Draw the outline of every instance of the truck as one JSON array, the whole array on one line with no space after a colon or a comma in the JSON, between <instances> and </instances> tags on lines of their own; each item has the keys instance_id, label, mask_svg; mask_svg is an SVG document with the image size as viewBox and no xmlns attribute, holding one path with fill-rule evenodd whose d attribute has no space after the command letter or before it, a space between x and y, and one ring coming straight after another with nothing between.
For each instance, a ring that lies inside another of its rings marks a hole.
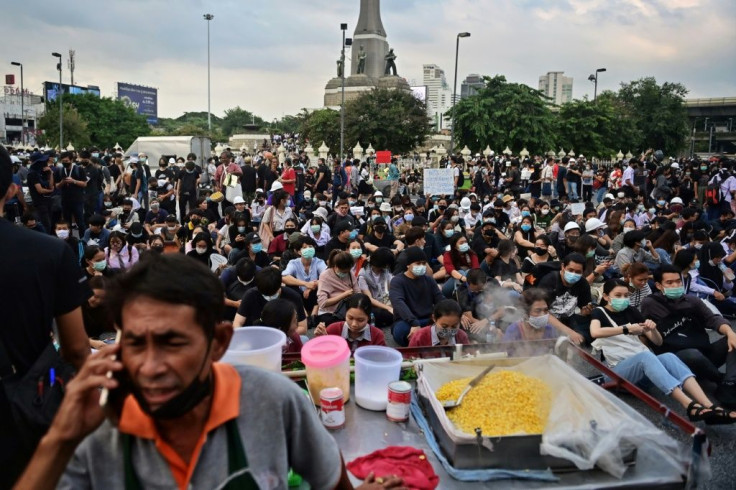
<instances>
[{"instance_id":1,"label":"truck","mask_svg":"<svg viewBox=\"0 0 736 490\"><path fill-rule=\"evenodd\" d=\"M181 157L186 158L189 153L194 153L197 157L197 165L205 168L207 159L211 157L211 143L210 139L206 137L188 136L153 136L149 137L138 137L125 152L124 156L136 155L140 153L145 153L148 157L149 166L153 170L157 169L161 156L167 159Z\"/></svg>"}]
</instances>

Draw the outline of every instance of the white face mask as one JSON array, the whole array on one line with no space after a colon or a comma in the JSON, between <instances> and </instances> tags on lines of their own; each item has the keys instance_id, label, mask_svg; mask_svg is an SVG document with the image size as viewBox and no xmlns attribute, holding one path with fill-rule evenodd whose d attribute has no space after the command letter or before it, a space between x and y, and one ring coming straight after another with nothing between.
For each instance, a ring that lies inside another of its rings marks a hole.
<instances>
[{"instance_id":1,"label":"white face mask","mask_svg":"<svg viewBox=\"0 0 736 490\"><path fill-rule=\"evenodd\" d=\"M64 240L65 240L69 237L70 231L66 229L61 229L63 230L56 230L56 236L61 239Z\"/></svg>"},{"instance_id":2,"label":"white face mask","mask_svg":"<svg viewBox=\"0 0 736 490\"><path fill-rule=\"evenodd\" d=\"M207 251L207 247L196 247L196 252L201 255L206 253Z\"/></svg>"},{"instance_id":3,"label":"white face mask","mask_svg":"<svg viewBox=\"0 0 736 490\"><path fill-rule=\"evenodd\" d=\"M536 330L545 328L548 323L549 318L549 314L545 314L543 315L534 317L530 316L528 319L528 323Z\"/></svg>"}]
</instances>

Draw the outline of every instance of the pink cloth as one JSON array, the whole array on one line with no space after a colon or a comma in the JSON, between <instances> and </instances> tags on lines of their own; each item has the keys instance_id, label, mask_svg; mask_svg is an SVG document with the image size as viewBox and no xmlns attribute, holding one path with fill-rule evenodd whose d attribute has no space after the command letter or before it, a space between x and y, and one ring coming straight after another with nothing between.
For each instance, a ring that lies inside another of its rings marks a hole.
<instances>
[{"instance_id":1,"label":"pink cloth","mask_svg":"<svg viewBox=\"0 0 736 490\"><path fill-rule=\"evenodd\" d=\"M433 490L439 485L439 478L434 471L424 452L418 449L411 447L390 446L367 455L355 459L347 464L347 469L358 478L364 479L372 472L378 477L384 477L395 475L401 478L409 489Z\"/></svg>"}]
</instances>

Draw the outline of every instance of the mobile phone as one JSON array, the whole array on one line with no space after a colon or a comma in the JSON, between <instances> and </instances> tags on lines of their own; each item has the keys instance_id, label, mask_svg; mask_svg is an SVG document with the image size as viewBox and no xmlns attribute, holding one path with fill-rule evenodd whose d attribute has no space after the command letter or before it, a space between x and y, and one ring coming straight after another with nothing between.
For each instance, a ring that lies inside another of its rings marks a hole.
<instances>
[{"instance_id":1,"label":"mobile phone","mask_svg":"<svg viewBox=\"0 0 736 490\"><path fill-rule=\"evenodd\" d=\"M99 405L103 408L107 406L110 399L110 391L107 387L103 387L100 394ZM122 334L121 329L116 329L116 333L115 337L114 344L119 344L121 339ZM113 371L108 371L105 376L109 379L113 378ZM117 355L113 356L114 360L118 359Z\"/></svg>"}]
</instances>

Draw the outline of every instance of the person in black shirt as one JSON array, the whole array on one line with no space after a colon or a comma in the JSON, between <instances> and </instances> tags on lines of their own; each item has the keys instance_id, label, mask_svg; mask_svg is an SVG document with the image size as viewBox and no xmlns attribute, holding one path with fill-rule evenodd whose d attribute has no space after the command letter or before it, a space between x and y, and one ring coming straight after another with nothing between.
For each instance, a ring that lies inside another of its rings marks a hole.
<instances>
[{"instance_id":1,"label":"person in black shirt","mask_svg":"<svg viewBox=\"0 0 736 490\"><path fill-rule=\"evenodd\" d=\"M593 309L590 285L583 277L583 270L586 258L577 253L571 253L563 259L562 267L559 273L551 272L545 275L539 282L538 287L546 291L553 300L550 306L550 323L577 343L584 341L590 342L590 315ZM576 308L580 308L580 314L576 313Z\"/></svg>"},{"instance_id":2,"label":"person in black shirt","mask_svg":"<svg viewBox=\"0 0 736 490\"><path fill-rule=\"evenodd\" d=\"M352 225L347 221L340 221L332 232L332 237L325 246L324 252L324 256L328 257L333 250L337 249L345 252L348 248L350 240L354 239L357 235L357 230L353 230Z\"/></svg>"},{"instance_id":3,"label":"person in black shirt","mask_svg":"<svg viewBox=\"0 0 736 490\"><path fill-rule=\"evenodd\" d=\"M87 185L87 177L82 167L78 166L72 162L72 152L64 152L59 156L63 167L58 170L55 179L56 188L60 191L61 195L62 212L65 221L71 224L72 218L76 221L79 233L81 236L86 228L84 216L84 189Z\"/></svg>"},{"instance_id":4,"label":"person in black shirt","mask_svg":"<svg viewBox=\"0 0 736 490\"><path fill-rule=\"evenodd\" d=\"M243 257L235 265L235 280L226 286L226 294L224 320L233 321L244 296L248 290L255 287L254 278L256 271L256 266L251 259Z\"/></svg>"},{"instance_id":5,"label":"person in black shirt","mask_svg":"<svg viewBox=\"0 0 736 490\"><path fill-rule=\"evenodd\" d=\"M102 172L98 164L92 161L90 151L84 150L80 152L80 164L83 168L86 175L87 185L84 190L85 214L85 223L90 218L92 214L97 214L101 212L102 201L103 181Z\"/></svg>"},{"instance_id":6,"label":"person in black shirt","mask_svg":"<svg viewBox=\"0 0 736 490\"><path fill-rule=\"evenodd\" d=\"M36 152L30 156L31 164L27 179L27 183L32 200L33 207L39 220L47 230L51 230L51 210L53 201L52 196L55 192L54 172L48 164L49 155Z\"/></svg>"},{"instance_id":7,"label":"person in black shirt","mask_svg":"<svg viewBox=\"0 0 736 490\"><path fill-rule=\"evenodd\" d=\"M323 193L327 191L328 187L331 182L331 172L326 164L324 159L320 158L318 161L318 168L316 174L316 179L315 186L316 192Z\"/></svg>"},{"instance_id":8,"label":"person in black shirt","mask_svg":"<svg viewBox=\"0 0 736 490\"><path fill-rule=\"evenodd\" d=\"M561 200L567 196L567 186L566 188L567 170L566 166L569 161L569 157L563 157L561 161L558 166L557 180L556 187L557 192L557 196L554 196Z\"/></svg>"},{"instance_id":9,"label":"person in black shirt","mask_svg":"<svg viewBox=\"0 0 736 490\"><path fill-rule=\"evenodd\" d=\"M489 264L498 256L497 248L500 241L506 238L496 227L496 220L493 211L489 210L484 213L481 224L477 226L471 242L471 248L479 258L479 260Z\"/></svg>"},{"instance_id":10,"label":"person in black shirt","mask_svg":"<svg viewBox=\"0 0 736 490\"><path fill-rule=\"evenodd\" d=\"M187 212L191 212L196 206L197 198L197 190L200 180L200 176L196 169L195 161L187 161L185 165L184 171L180 172L177 182L176 189L176 194L179 205L180 221L183 222Z\"/></svg>"},{"instance_id":11,"label":"person in black shirt","mask_svg":"<svg viewBox=\"0 0 736 490\"><path fill-rule=\"evenodd\" d=\"M364 246L370 253L381 247L390 248L394 254L397 254L403 250L404 246L402 242L396 239L394 235L388 232L386 222L382 216L373 221L371 233L365 237Z\"/></svg>"},{"instance_id":12,"label":"person in black shirt","mask_svg":"<svg viewBox=\"0 0 736 490\"><path fill-rule=\"evenodd\" d=\"M236 328L248 325L259 325L262 309L271 300L281 298L289 301L294 304L297 314L298 327L297 332L301 335L307 334L307 324L306 315L301 295L289 287L282 287L282 277L278 269L271 267L267 267L256 272L254 279L255 287L248 290L243 297L232 325Z\"/></svg>"},{"instance_id":13,"label":"person in black shirt","mask_svg":"<svg viewBox=\"0 0 736 490\"><path fill-rule=\"evenodd\" d=\"M243 194L243 198L246 203L250 203L254 199L257 187L258 189L257 182L258 177L256 169L251 165L252 157L245 157L243 166L241 167L242 171L241 186Z\"/></svg>"}]
</instances>

